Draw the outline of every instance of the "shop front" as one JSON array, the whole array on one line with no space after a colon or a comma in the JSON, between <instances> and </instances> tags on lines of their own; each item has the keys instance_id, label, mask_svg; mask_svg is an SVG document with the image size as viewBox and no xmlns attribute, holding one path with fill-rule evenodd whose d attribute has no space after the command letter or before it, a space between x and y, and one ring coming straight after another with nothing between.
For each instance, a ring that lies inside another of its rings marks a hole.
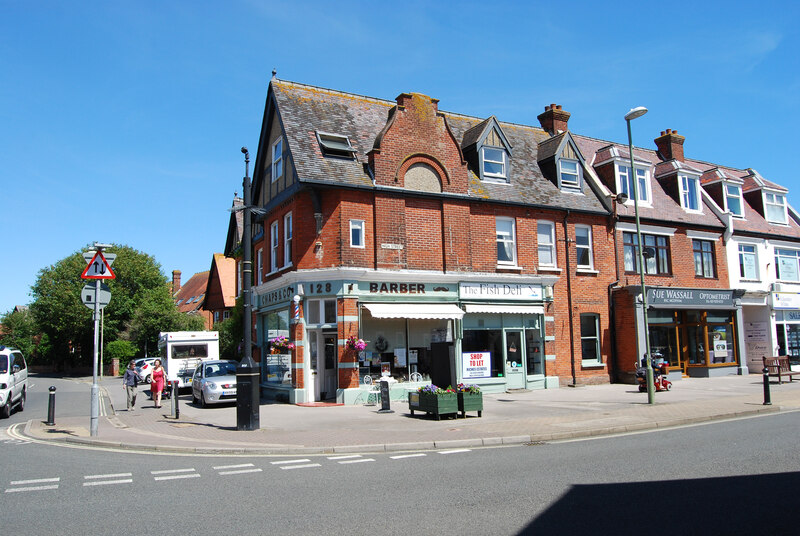
<instances>
[{"instance_id":1,"label":"shop front","mask_svg":"<svg viewBox=\"0 0 800 536\"><path fill-rule=\"evenodd\" d=\"M784 292L772 292L770 294L775 326L774 332L776 337L777 355L790 357L791 364L800 364L800 293Z\"/></svg>"},{"instance_id":2,"label":"shop front","mask_svg":"<svg viewBox=\"0 0 800 536\"><path fill-rule=\"evenodd\" d=\"M739 299L742 292L726 289L658 288L647 287L648 315L648 329L653 360L657 363L665 361L669 364L670 379L678 379L683 376L700 377L709 377L740 373L740 349L744 345L740 327L742 323L742 307ZM643 325L643 316L639 313L637 324L639 328ZM641 309L640 300L636 300L637 310Z\"/></svg>"}]
</instances>

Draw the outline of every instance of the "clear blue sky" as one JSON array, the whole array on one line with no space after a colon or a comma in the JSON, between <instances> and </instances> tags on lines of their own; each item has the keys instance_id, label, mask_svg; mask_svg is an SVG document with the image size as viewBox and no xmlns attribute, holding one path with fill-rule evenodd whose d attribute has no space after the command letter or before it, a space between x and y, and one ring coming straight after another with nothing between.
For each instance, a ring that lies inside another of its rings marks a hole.
<instances>
[{"instance_id":1,"label":"clear blue sky","mask_svg":"<svg viewBox=\"0 0 800 536\"><path fill-rule=\"evenodd\" d=\"M411 90L438 98L444 110L532 125L547 103L558 103L571 112L570 129L580 134L621 142L627 141L623 115L633 106L646 105L651 112L634 123L634 144L650 148L661 130L671 127L686 136L686 156L735 167L753 167L768 179L790 188L789 203L800 208L794 144L800 122L800 10L794 2L465 2L143 1L0 1L0 180L3 218L0 271L0 313L31 300L29 292L39 270L94 241L122 243L154 255L166 275L179 268L185 279L209 268L213 252L223 251L233 193L242 191L243 161L239 148L246 144L255 158L268 81L275 67L279 78L387 99Z\"/></svg>"}]
</instances>

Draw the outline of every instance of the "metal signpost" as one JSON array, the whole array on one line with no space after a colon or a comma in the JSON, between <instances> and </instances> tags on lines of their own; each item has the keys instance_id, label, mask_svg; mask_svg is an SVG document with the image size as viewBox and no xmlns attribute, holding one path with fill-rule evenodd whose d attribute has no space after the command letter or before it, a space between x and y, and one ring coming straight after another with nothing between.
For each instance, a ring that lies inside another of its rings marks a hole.
<instances>
[{"instance_id":1,"label":"metal signpost","mask_svg":"<svg viewBox=\"0 0 800 536\"><path fill-rule=\"evenodd\" d=\"M99 387L97 382L98 370L99 338L99 327L100 311L110 302L111 296L109 287L100 281L104 279L115 279L115 275L110 266L116 258L116 254L103 254L103 249L113 246L109 244L94 243L96 250L83 253L87 265L81 275L82 278L95 280L94 284L88 284L84 286L81 295L81 299L87 307L93 310L94 332L93 375L93 381L91 389L91 402L90 435L97 436L99 411Z\"/></svg>"}]
</instances>

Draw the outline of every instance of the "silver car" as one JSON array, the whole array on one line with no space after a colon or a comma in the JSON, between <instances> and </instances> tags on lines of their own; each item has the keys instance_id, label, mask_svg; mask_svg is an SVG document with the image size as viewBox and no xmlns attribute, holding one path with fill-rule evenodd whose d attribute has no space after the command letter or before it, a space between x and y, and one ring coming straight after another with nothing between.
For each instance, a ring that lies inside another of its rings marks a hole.
<instances>
[{"instance_id":1,"label":"silver car","mask_svg":"<svg viewBox=\"0 0 800 536\"><path fill-rule=\"evenodd\" d=\"M236 401L236 374L237 362L230 360L210 360L201 362L196 368L192 380L192 399L195 404L199 402L201 406L205 407L210 404Z\"/></svg>"}]
</instances>

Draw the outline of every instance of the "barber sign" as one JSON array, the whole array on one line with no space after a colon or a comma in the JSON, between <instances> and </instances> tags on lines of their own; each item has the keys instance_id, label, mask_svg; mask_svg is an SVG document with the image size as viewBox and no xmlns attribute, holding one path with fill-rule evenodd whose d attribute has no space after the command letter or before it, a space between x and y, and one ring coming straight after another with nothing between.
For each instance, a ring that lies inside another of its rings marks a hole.
<instances>
[{"instance_id":1,"label":"barber sign","mask_svg":"<svg viewBox=\"0 0 800 536\"><path fill-rule=\"evenodd\" d=\"M491 377L491 352L464 352L462 355L462 376L464 380L480 378L487 378Z\"/></svg>"}]
</instances>

